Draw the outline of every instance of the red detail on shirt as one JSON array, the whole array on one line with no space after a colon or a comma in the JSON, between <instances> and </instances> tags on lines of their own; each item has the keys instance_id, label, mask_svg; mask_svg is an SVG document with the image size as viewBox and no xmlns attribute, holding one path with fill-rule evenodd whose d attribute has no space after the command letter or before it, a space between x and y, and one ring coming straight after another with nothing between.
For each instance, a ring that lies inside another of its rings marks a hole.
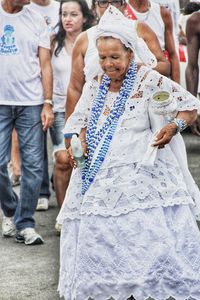
<instances>
[{"instance_id":1,"label":"red detail on shirt","mask_svg":"<svg viewBox=\"0 0 200 300\"><path fill-rule=\"evenodd\" d=\"M125 10L124 11L124 15L128 18L133 20L137 20L137 18L133 12L129 4L126 4Z\"/></svg>"}]
</instances>

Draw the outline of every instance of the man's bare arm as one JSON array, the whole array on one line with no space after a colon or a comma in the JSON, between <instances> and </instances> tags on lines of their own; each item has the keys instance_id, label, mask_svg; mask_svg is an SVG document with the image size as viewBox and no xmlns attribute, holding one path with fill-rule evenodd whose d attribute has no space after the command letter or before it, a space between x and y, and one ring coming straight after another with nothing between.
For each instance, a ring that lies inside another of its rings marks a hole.
<instances>
[{"instance_id":1,"label":"man's bare arm","mask_svg":"<svg viewBox=\"0 0 200 300\"><path fill-rule=\"evenodd\" d=\"M148 25L143 22L138 22L137 29L138 36L144 39L144 40L151 51L156 57L158 63L155 69L157 71L163 75L168 76L170 75L170 63L167 61L161 48L157 37L155 33L153 31Z\"/></svg>"},{"instance_id":2,"label":"man's bare arm","mask_svg":"<svg viewBox=\"0 0 200 300\"><path fill-rule=\"evenodd\" d=\"M188 62L186 70L186 82L187 90L195 96L197 96L198 83L199 71L198 62L198 58L200 46L200 14L199 12L191 15L191 16L188 20L186 26L187 45L188 57Z\"/></svg>"},{"instance_id":3,"label":"man's bare arm","mask_svg":"<svg viewBox=\"0 0 200 300\"><path fill-rule=\"evenodd\" d=\"M48 99L52 100L53 80L52 70L51 63L51 59L50 50L40 47L39 48L39 54L38 52L41 70L41 80L43 89L44 99ZM41 115L43 130L47 130L53 124L54 116L51 104L45 103L44 104Z\"/></svg>"},{"instance_id":4,"label":"man's bare arm","mask_svg":"<svg viewBox=\"0 0 200 300\"><path fill-rule=\"evenodd\" d=\"M41 70L41 77L42 85L43 89L44 99L52 99L53 83L53 79L51 63L51 59L50 50L40 47L39 48L39 54L38 52L40 64Z\"/></svg>"},{"instance_id":5,"label":"man's bare arm","mask_svg":"<svg viewBox=\"0 0 200 300\"><path fill-rule=\"evenodd\" d=\"M173 33L173 24L171 15L169 11L169 10L164 7L161 7L161 14L163 21L165 25L165 48L168 52L171 65L171 79L178 83L180 83L180 68L179 59L178 55L176 51Z\"/></svg>"},{"instance_id":6,"label":"man's bare arm","mask_svg":"<svg viewBox=\"0 0 200 300\"><path fill-rule=\"evenodd\" d=\"M85 78L83 68L84 70L84 58L87 48L88 44L88 40L86 32L85 32L81 34L80 34L74 46L72 54L72 66L70 80L67 91L66 112L66 119L71 115L81 95L84 83L85 83Z\"/></svg>"}]
</instances>

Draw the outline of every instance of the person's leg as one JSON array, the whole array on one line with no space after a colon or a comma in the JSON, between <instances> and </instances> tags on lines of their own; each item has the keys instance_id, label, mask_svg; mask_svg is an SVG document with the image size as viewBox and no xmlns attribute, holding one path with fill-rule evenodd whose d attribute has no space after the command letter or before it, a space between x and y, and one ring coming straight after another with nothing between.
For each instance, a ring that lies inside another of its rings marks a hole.
<instances>
[{"instance_id":1,"label":"person's leg","mask_svg":"<svg viewBox=\"0 0 200 300\"><path fill-rule=\"evenodd\" d=\"M43 171L43 152L44 144L43 133L40 113L41 115L42 105L38 105L36 106L18 107L18 114L15 127L18 135L20 149L21 163L21 179L20 194L20 198L15 215L15 221L17 230L22 230L26 228L35 228L35 222L33 216L35 212L38 198L41 186Z\"/></svg>"},{"instance_id":2,"label":"person's leg","mask_svg":"<svg viewBox=\"0 0 200 300\"><path fill-rule=\"evenodd\" d=\"M47 141L47 132L44 132L44 152L43 171L43 178L39 196L36 209L38 211L44 211L48 210L49 204L49 198L51 194L50 191L49 177L48 164L48 160Z\"/></svg>"},{"instance_id":3,"label":"person's leg","mask_svg":"<svg viewBox=\"0 0 200 300\"><path fill-rule=\"evenodd\" d=\"M56 196L58 206L61 207L64 200L65 194L68 187L71 175L72 169L69 163L67 154L66 150L60 150L55 153L55 157L54 176L54 185Z\"/></svg>"},{"instance_id":4,"label":"person's leg","mask_svg":"<svg viewBox=\"0 0 200 300\"><path fill-rule=\"evenodd\" d=\"M47 142L47 132L44 132L44 159L43 176L42 184L41 186L39 198L44 198L42 197L49 199L50 195L49 182L49 178L48 163L48 159Z\"/></svg>"},{"instance_id":5,"label":"person's leg","mask_svg":"<svg viewBox=\"0 0 200 300\"><path fill-rule=\"evenodd\" d=\"M11 139L12 132L14 124L13 110L13 106L0 105L0 201L3 212L6 217L11 217L14 215L18 202L18 198L15 192L13 191L8 174L7 166L10 159Z\"/></svg>"},{"instance_id":6,"label":"person's leg","mask_svg":"<svg viewBox=\"0 0 200 300\"><path fill-rule=\"evenodd\" d=\"M12 133L12 137L11 152L11 156L12 168L14 175L19 176L20 176L21 172L20 167L20 159L19 146L17 134L15 128Z\"/></svg>"},{"instance_id":7,"label":"person's leg","mask_svg":"<svg viewBox=\"0 0 200 300\"><path fill-rule=\"evenodd\" d=\"M67 153L65 149L63 133L62 132L65 122L65 113L63 112L56 112L54 115L54 123L52 127L51 129L50 127L50 133L53 145L54 157L54 166L53 179L57 202L57 203L60 208L64 200L65 195L69 182L72 170L71 166L69 165Z\"/></svg>"},{"instance_id":8,"label":"person's leg","mask_svg":"<svg viewBox=\"0 0 200 300\"><path fill-rule=\"evenodd\" d=\"M12 135L11 152L11 162L10 177L11 183L14 187L15 186L20 184L21 166L19 150L19 146L17 134L15 129L13 129Z\"/></svg>"}]
</instances>

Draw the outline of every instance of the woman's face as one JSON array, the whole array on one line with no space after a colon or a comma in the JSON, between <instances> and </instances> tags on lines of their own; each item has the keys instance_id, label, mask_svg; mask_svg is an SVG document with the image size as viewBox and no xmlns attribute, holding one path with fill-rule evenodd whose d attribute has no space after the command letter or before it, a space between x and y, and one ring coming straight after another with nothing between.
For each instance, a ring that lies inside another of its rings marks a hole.
<instances>
[{"instance_id":1,"label":"woman's face","mask_svg":"<svg viewBox=\"0 0 200 300\"><path fill-rule=\"evenodd\" d=\"M124 7L125 9L125 5L124 3L122 4L123 1L119 0L98 0L100 1L96 1L96 3L95 7L96 13L99 18L101 18L101 17L104 13L107 8L110 4L116 7L117 8L123 13Z\"/></svg>"},{"instance_id":2,"label":"woman's face","mask_svg":"<svg viewBox=\"0 0 200 300\"><path fill-rule=\"evenodd\" d=\"M99 60L101 67L106 74L112 79L110 80L118 80L122 81L123 80L128 69L132 58L132 53L130 49L126 50L120 40L112 38L100 38L97 42L97 47L99 55Z\"/></svg>"},{"instance_id":3,"label":"woman's face","mask_svg":"<svg viewBox=\"0 0 200 300\"><path fill-rule=\"evenodd\" d=\"M69 33L72 32L81 32L82 30L83 24L85 21L85 19L81 10L81 8L79 4L77 2L71 1L72 2L67 2L62 4L62 10L61 19L64 30Z\"/></svg>"}]
</instances>

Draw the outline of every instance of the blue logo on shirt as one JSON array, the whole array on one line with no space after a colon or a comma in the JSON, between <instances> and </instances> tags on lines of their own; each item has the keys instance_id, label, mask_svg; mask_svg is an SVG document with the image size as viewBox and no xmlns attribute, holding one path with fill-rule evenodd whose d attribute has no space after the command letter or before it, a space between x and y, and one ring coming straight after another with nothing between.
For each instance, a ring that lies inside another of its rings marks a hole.
<instances>
[{"instance_id":1,"label":"blue logo on shirt","mask_svg":"<svg viewBox=\"0 0 200 300\"><path fill-rule=\"evenodd\" d=\"M19 51L16 46L15 43L14 31L15 31L13 26L9 25L5 25L4 29L4 33L0 38L0 55L9 55L18 54L19 52Z\"/></svg>"}]
</instances>

